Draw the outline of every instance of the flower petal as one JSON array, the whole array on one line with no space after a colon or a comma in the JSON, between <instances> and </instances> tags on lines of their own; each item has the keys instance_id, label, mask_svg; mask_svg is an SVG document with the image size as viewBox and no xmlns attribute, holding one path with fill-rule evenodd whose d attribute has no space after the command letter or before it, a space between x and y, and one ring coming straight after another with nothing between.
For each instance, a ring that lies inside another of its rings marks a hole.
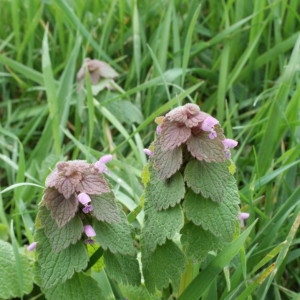
<instances>
[{"instance_id":1,"label":"flower petal","mask_svg":"<svg viewBox=\"0 0 300 300\"><path fill-rule=\"evenodd\" d=\"M88 194L84 193L79 193L78 195L78 199L81 204L85 205L89 203L90 201L91 203L91 200Z\"/></svg>"},{"instance_id":2,"label":"flower petal","mask_svg":"<svg viewBox=\"0 0 300 300\"><path fill-rule=\"evenodd\" d=\"M94 228L90 225L86 225L84 226L84 230L85 234L89 237L93 237L97 235L96 234Z\"/></svg>"}]
</instances>

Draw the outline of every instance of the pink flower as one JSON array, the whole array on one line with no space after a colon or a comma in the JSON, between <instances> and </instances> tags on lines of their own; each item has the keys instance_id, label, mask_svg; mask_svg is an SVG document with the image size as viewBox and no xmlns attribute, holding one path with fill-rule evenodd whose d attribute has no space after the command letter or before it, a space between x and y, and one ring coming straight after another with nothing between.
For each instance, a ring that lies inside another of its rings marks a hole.
<instances>
[{"instance_id":1,"label":"pink flower","mask_svg":"<svg viewBox=\"0 0 300 300\"><path fill-rule=\"evenodd\" d=\"M96 236L96 235L95 231L91 225L85 225L84 228L84 232L87 236L89 238Z\"/></svg>"},{"instance_id":2,"label":"pink flower","mask_svg":"<svg viewBox=\"0 0 300 300\"><path fill-rule=\"evenodd\" d=\"M215 130L214 131L214 126L220 122L216 119L210 116L206 117L208 118L205 118L200 127L203 131L210 132L209 137L211 139L213 139L217 137L217 134Z\"/></svg>"},{"instance_id":3,"label":"pink flower","mask_svg":"<svg viewBox=\"0 0 300 300\"><path fill-rule=\"evenodd\" d=\"M85 207L81 210L86 214L90 212L93 211L93 206L91 205L85 205Z\"/></svg>"},{"instance_id":4,"label":"pink flower","mask_svg":"<svg viewBox=\"0 0 300 300\"><path fill-rule=\"evenodd\" d=\"M224 139L222 142L224 146L224 149L227 160L228 159L230 158L231 154L229 149L232 148L236 147L238 144L238 142L232 139Z\"/></svg>"},{"instance_id":5,"label":"pink flower","mask_svg":"<svg viewBox=\"0 0 300 300\"><path fill-rule=\"evenodd\" d=\"M81 204L86 205L91 202L91 200L88 194L84 193L79 193L78 195L78 199Z\"/></svg>"},{"instance_id":6,"label":"pink flower","mask_svg":"<svg viewBox=\"0 0 300 300\"><path fill-rule=\"evenodd\" d=\"M250 214L245 212L241 212L239 215L239 219L240 221L241 227L244 227L245 226L244 221L245 220L249 218Z\"/></svg>"},{"instance_id":7,"label":"pink flower","mask_svg":"<svg viewBox=\"0 0 300 300\"><path fill-rule=\"evenodd\" d=\"M144 149L143 152L150 157L154 156L153 155L153 152L152 151L148 149Z\"/></svg>"},{"instance_id":8,"label":"pink flower","mask_svg":"<svg viewBox=\"0 0 300 300\"><path fill-rule=\"evenodd\" d=\"M105 155L98 160L94 165L95 168L101 173L106 172L104 173L109 173L109 171L106 165L106 163L110 162L112 159L112 155L108 154L110 155Z\"/></svg>"},{"instance_id":9,"label":"pink flower","mask_svg":"<svg viewBox=\"0 0 300 300\"><path fill-rule=\"evenodd\" d=\"M36 246L37 246L37 242L34 242L30 244L27 248L28 251L32 251L35 250Z\"/></svg>"}]
</instances>

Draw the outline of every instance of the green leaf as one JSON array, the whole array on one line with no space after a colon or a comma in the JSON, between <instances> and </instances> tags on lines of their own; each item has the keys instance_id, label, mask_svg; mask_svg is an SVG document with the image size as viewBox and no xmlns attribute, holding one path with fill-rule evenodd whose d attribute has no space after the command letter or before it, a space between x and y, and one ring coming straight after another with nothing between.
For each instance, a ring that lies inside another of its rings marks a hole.
<instances>
[{"instance_id":1,"label":"green leaf","mask_svg":"<svg viewBox=\"0 0 300 300\"><path fill-rule=\"evenodd\" d=\"M152 167L150 170L150 181L147 185L145 192L145 199L154 206L154 208L158 210L165 209L169 207L173 207L181 201L184 196L185 190L185 186L183 178L180 172L178 172L168 179L162 180L158 178L157 173Z\"/></svg>"},{"instance_id":2,"label":"green leaf","mask_svg":"<svg viewBox=\"0 0 300 300\"><path fill-rule=\"evenodd\" d=\"M23 295L30 293L33 287L33 274L32 267L29 261L24 255L18 254L18 258L15 256L13 248L10 244L4 241L0 240L0 281L1 285L0 292L0 298L3 299L22 298ZM20 282L20 273L22 277Z\"/></svg>"},{"instance_id":3,"label":"green leaf","mask_svg":"<svg viewBox=\"0 0 300 300\"><path fill-rule=\"evenodd\" d=\"M120 222L108 223L100 221L94 221L94 228L96 233L95 240L99 243L101 247L105 250L109 249L113 253L118 253L126 255L133 255L137 252L133 244L133 239L131 235L131 228L127 221L126 216L120 211Z\"/></svg>"},{"instance_id":4,"label":"green leaf","mask_svg":"<svg viewBox=\"0 0 300 300\"><path fill-rule=\"evenodd\" d=\"M135 300L147 299L148 300L161 300L161 297L155 295L151 295L148 291L144 285L137 286L133 286L120 284L119 286L122 293L126 299Z\"/></svg>"},{"instance_id":5,"label":"green leaf","mask_svg":"<svg viewBox=\"0 0 300 300\"><path fill-rule=\"evenodd\" d=\"M118 283L121 282L124 284L128 284L134 286L139 286L141 282L141 277L138 260L136 256L126 255L116 253L116 254L112 253L109 251L104 251L104 260L106 268L107 273L111 278L115 279Z\"/></svg>"},{"instance_id":6,"label":"green leaf","mask_svg":"<svg viewBox=\"0 0 300 300\"><path fill-rule=\"evenodd\" d=\"M238 197L237 188L236 193L237 201L231 197L231 193L229 193L227 187L223 201L219 203L211 201L210 199L206 199L190 190L187 193L183 205L184 210L188 219L192 221L196 225L201 225L204 230L208 230L214 235L227 242L231 241L237 228L238 220L239 206L236 204L239 198Z\"/></svg>"},{"instance_id":7,"label":"green leaf","mask_svg":"<svg viewBox=\"0 0 300 300\"><path fill-rule=\"evenodd\" d=\"M82 273L75 273L73 277L62 284L57 285L48 289L43 290L45 295L48 300L58 300L56 299L65 300L93 300L104 299L102 292L97 283L93 278Z\"/></svg>"},{"instance_id":8,"label":"green leaf","mask_svg":"<svg viewBox=\"0 0 300 300\"><path fill-rule=\"evenodd\" d=\"M83 232L83 225L81 219L77 216L71 219L67 224L62 227L58 227L54 219L50 215L50 213L44 205L40 206L38 216L43 227L45 235L46 235L53 251L58 252L66 248L71 244L75 244L81 237Z\"/></svg>"},{"instance_id":9,"label":"green leaf","mask_svg":"<svg viewBox=\"0 0 300 300\"><path fill-rule=\"evenodd\" d=\"M206 257L209 251L221 249L224 244L223 240L213 234L209 231L205 230L200 226L195 226L192 222L188 222L184 227L181 232L182 236L181 235L181 240L185 250L186 255L193 260L199 262L203 261Z\"/></svg>"},{"instance_id":10,"label":"green leaf","mask_svg":"<svg viewBox=\"0 0 300 300\"><path fill-rule=\"evenodd\" d=\"M159 291L168 286L171 281L175 290L178 288L179 283L181 274L184 272L185 266L185 259L184 255L174 242L168 240L165 244L156 248L155 252L150 253L142 251L142 260L143 272L146 286L150 292L150 293L154 293L156 287Z\"/></svg>"},{"instance_id":11,"label":"green leaf","mask_svg":"<svg viewBox=\"0 0 300 300\"><path fill-rule=\"evenodd\" d=\"M195 193L201 193L204 198L209 198L216 202L220 202L224 199L224 195L227 187L229 177L233 176L229 172L227 162L221 163L217 163L213 162L209 163L202 161L193 160L188 163L185 169L184 178L188 186L192 188Z\"/></svg>"},{"instance_id":12,"label":"green leaf","mask_svg":"<svg viewBox=\"0 0 300 300\"><path fill-rule=\"evenodd\" d=\"M36 232L35 239L37 242L38 262L39 262L41 269L42 287L46 289L50 288L60 283L62 283L73 276L74 272L78 272L82 270L87 266L88 260L88 255L87 250L85 244L81 241L77 242L75 245L71 245L67 248L62 250L58 253L52 251L50 244L47 238L44 233L41 229Z\"/></svg>"},{"instance_id":13,"label":"green leaf","mask_svg":"<svg viewBox=\"0 0 300 300\"><path fill-rule=\"evenodd\" d=\"M231 260L235 257L243 246L246 239L248 237L256 222L250 225L238 238L226 246L197 276L191 283L183 292L180 296L178 300L197 300L201 298L201 297L210 286L218 274L222 271L225 266L229 264Z\"/></svg>"},{"instance_id":14,"label":"green leaf","mask_svg":"<svg viewBox=\"0 0 300 300\"><path fill-rule=\"evenodd\" d=\"M134 105L130 102L125 100L120 100L116 101L108 102L105 106L108 110L116 116L119 121L123 123L130 124L136 123L139 124L143 122L143 116L141 112L138 108L138 107Z\"/></svg>"},{"instance_id":15,"label":"green leaf","mask_svg":"<svg viewBox=\"0 0 300 300\"><path fill-rule=\"evenodd\" d=\"M63 226L69 221L73 218L77 210L78 205L78 201L74 193L69 199L65 199L65 198L59 191L54 188L47 188L44 193L44 197L43 200L45 202L46 206L51 213L51 217L55 220L58 226L61 227Z\"/></svg>"},{"instance_id":16,"label":"green leaf","mask_svg":"<svg viewBox=\"0 0 300 300\"><path fill-rule=\"evenodd\" d=\"M93 208L93 214L99 221L103 221L109 223L115 222L119 222L120 220L118 205L117 205L113 191L108 193L103 193L99 195L91 195L90 197L92 201L91 201Z\"/></svg>"},{"instance_id":17,"label":"green leaf","mask_svg":"<svg viewBox=\"0 0 300 300\"><path fill-rule=\"evenodd\" d=\"M178 205L172 208L165 210L158 211L146 202L145 209L145 218L144 225L141 236L141 241L142 247L146 249L146 251L153 252L158 245L163 245L167 239L173 239L176 234L180 231L184 224L184 218L181 206Z\"/></svg>"},{"instance_id":18,"label":"green leaf","mask_svg":"<svg viewBox=\"0 0 300 300\"><path fill-rule=\"evenodd\" d=\"M158 176L161 179L165 179L169 178L180 169L182 162L182 151L181 147L176 148L173 150L162 151L161 146L158 136L154 143L154 161L153 165L156 170L157 170Z\"/></svg>"},{"instance_id":19,"label":"green leaf","mask_svg":"<svg viewBox=\"0 0 300 300\"><path fill-rule=\"evenodd\" d=\"M217 133L217 137L213 139L209 138L209 132L200 131L196 134L192 135L187 142L187 148L192 155L199 161L214 162L224 162L226 159L225 155L224 146L222 142L225 138L223 134L223 130L221 129L219 125L215 125L215 130Z\"/></svg>"}]
</instances>

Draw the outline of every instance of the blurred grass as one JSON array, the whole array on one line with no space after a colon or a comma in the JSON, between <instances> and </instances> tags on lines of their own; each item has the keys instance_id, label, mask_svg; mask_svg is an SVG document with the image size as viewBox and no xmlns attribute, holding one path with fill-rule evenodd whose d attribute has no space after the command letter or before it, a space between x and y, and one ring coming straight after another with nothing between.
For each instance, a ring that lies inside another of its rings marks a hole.
<instances>
[{"instance_id":1,"label":"blurred grass","mask_svg":"<svg viewBox=\"0 0 300 300\"><path fill-rule=\"evenodd\" d=\"M20 246L32 240L32 232L37 203L41 200L41 189L32 185L16 185L23 182L43 185L46 177L57 161L64 159L86 159L90 162L111 151L117 159L110 163L111 176L119 200L130 212L136 208L141 194L140 171L146 160L142 149L150 144L155 127L154 118L185 102L196 102L201 108L217 117L223 125L226 135L239 141L239 146L233 155L236 166L243 211L251 212L249 223L259 219L246 242L244 256L235 257L225 278L220 276L203 296L203 300L216 295L221 299L244 299L292 299L300 285L299 271L300 255L298 248L300 242L299 231L290 232L299 225L297 217L299 213L300 93L299 63L300 59L300 4L298 0L254 1L185 0L153 1L69 1L8 0L0 2L2 21L0 25L0 167L1 205L5 214L0 213L0 223L7 227L13 221L16 240ZM78 94L75 82L76 74L86 56L109 62L120 74L115 91L104 90L95 96L88 88L86 95ZM124 100L132 103L136 110L126 106ZM121 114L115 110L118 105L124 109ZM230 282L230 292L225 286Z\"/></svg>"}]
</instances>

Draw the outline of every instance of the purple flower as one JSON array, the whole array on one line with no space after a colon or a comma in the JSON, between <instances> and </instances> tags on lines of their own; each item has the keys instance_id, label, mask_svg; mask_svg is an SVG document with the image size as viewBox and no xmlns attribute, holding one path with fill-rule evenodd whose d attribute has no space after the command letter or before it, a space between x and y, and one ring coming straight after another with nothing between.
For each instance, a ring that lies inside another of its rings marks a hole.
<instances>
[{"instance_id":1,"label":"purple flower","mask_svg":"<svg viewBox=\"0 0 300 300\"><path fill-rule=\"evenodd\" d=\"M93 211L93 206L91 205L85 205L85 207L81 210L86 214L90 212Z\"/></svg>"},{"instance_id":2,"label":"purple flower","mask_svg":"<svg viewBox=\"0 0 300 300\"><path fill-rule=\"evenodd\" d=\"M224 146L225 155L227 159L229 159L231 155L231 154L229 149L232 148L236 147L238 144L238 142L232 139L224 139L222 142Z\"/></svg>"},{"instance_id":3,"label":"purple flower","mask_svg":"<svg viewBox=\"0 0 300 300\"><path fill-rule=\"evenodd\" d=\"M161 126L162 125L158 125L156 129L156 134L159 135L160 134L162 129Z\"/></svg>"},{"instance_id":4,"label":"purple flower","mask_svg":"<svg viewBox=\"0 0 300 300\"><path fill-rule=\"evenodd\" d=\"M143 152L150 157L154 156L153 155L153 152L149 149L144 149Z\"/></svg>"},{"instance_id":5,"label":"purple flower","mask_svg":"<svg viewBox=\"0 0 300 300\"><path fill-rule=\"evenodd\" d=\"M94 165L95 168L101 173L106 172L104 173L109 173L109 171L106 165L106 163L110 162L112 159L112 155L108 154L110 155L105 155L98 160Z\"/></svg>"},{"instance_id":6,"label":"purple flower","mask_svg":"<svg viewBox=\"0 0 300 300\"><path fill-rule=\"evenodd\" d=\"M217 137L217 134L215 130L214 131L214 126L220 122L216 119L210 116L206 117L208 118L205 118L201 125L201 128L203 131L210 132L209 137L211 139L213 139Z\"/></svg>"},{"instance_id":7,"label":"purple flower","mask_svg":"<svg viewBox=\"0 0 300 300\"><path fill-rule=\"evenodd\" d=\"M250 214L245 212L241 212L239 215L239 219L240 221L241 227L244 227L245 226L244 221L245 220L249 218Z\"/></svg>"},{"instance_id":8,"label":"purple flower","mask_svg":"<svg viewBox=\"0 0 300 300\"><path fill-rule=\"evenodd\" d=\"M37 242L34 242L30 244L27 248L28 251L32 251L35 250L36 246L37 246Z\"/></svg>"},{"instance_id":9,"label":"purple flower","mask_svg":"<svg viewBox=\"0 0 300 300\"><path fill-rule=\"evenodd\" d=\"M78 199L80 203L86 206L87 204L91 202L91 199L88 194L84 193L79 193L78 195Z\"/></svg>"},{"instance_id":10,"label":"purple flower","mask_svg":"<svg viewBox=\"0 0 300 300\"><path fill-rule=\"evenodd\" d=\"M84 225L84 232L87 236L89 238L96 236L96 235L95 231L91 225Z\"/></svg>"}]
</instances>

